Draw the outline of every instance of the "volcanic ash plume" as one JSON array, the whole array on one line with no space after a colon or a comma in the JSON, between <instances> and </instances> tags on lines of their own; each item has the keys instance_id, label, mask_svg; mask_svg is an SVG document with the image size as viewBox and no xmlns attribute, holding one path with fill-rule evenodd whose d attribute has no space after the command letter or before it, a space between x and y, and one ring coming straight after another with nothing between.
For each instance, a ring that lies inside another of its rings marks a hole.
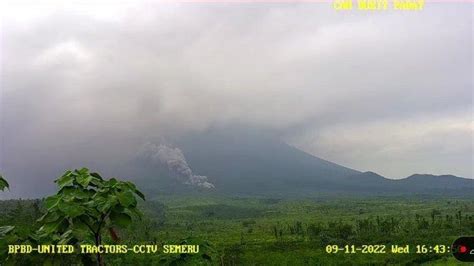
<instances>
[{"instance_id":1,"label":"volcanic ash plume","mask_svg":"<svg viewBox=\"0 0 474 266\"><path fill-rule=\"evenodd\" d=\"M144 148L144 155L152 160L156 162L160 162L168 167L169 171L176 175L177 179L185 184L201 187L209 189L216 187L212 183L208 182L208 178L206 176L194 175L192 171L188 165L186 160L182 152L179 148L174 148L161 144L157 145L152 143L147 143Z\"/></svg>"}]
</instances>

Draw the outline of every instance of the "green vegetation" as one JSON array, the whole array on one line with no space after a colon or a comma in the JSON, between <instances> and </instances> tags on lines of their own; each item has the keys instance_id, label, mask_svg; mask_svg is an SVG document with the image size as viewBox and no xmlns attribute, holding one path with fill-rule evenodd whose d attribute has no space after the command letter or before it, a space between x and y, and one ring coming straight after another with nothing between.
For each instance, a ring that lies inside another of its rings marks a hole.
<instances>
[{"instance_id":1,"label":"green vegetation","mask_svg":"<svg viewBox=\"0 0 474 266\"><path fill-rule=\"evenodd\" d=\"M472 199L396 198L305 199L239 198L205 196L201 197L160 197L137 204L144 214L142 220L134 220L130 227L119 229L121 243L126 245L145 244L200 244L200 252L196 254L164 254L160 252L153 254L109 254L104 257L106 265L306 265L371 265L389 264L396 265L415 264L438 265L454 265L458 264L449 253L414 254L416 245L450 245L459 235L474 235L474 207ZM9 224L22 228L26 226L13 217L22 217L21 221L33 221L38 215L35 205L37 201L12 200L0 202L1 215L0 225ZM342 251L335 254L326 253L326 245L376 245L387 245L387 254L346 254ZM390 249L392 244L405 245L410 244L411 254L391 254ZM105 238L102 242L113 244L112 238ZM24 257L29 255L15 255L15 257ZM46 208L45 204L41 204L40 209ZM81 263L76 257L74 263Z\"/></svg>"},{"instance_id":2,"label":"green vegetation","mask_svg":"<svg viewBox=\"0 0 474 266\"><path fill-rule=\"evenodd\" d=\"M5 226L0 226L0 238L2 238L4 237L12 231L14 230L14 226L8 225L3 225ZM4 179L2 175L0 175L0 188L1 192L2 190L3 192L6 187L8 190L9 186L9 183Z\"/></svg>"},{"instance_id":3,"label":"green vegetation","mask_svg":"<svg viewBox=\"0 0 474 266\"><path fill-rule=\"evenodd\" d=\"M44 239L50 240L57 240L57 244L66 244L73 243L102 245L102 239L104 230L108 230L113 240L117 241L118 237L115 231L114 227L125 227L131 224L133 215L137 218L141 218L141 214L137 209L137 202L135 194L145 200L144 195L137 189L133 183L129 182L118 181L114 178L106 181L98 173L89 173L88 169L82 168L83 169L72 171L67 171L65 174L55 181L59 187L59 191L56 195L45 198L45 204L46 212L38 221L43 224L36 234L40 242L44 242ZM103 258L100 253L97 253L97 261L99 265L104 265Z\"/></svg>"},{"instance_id":4,"label":"green vegetation","mask_svg":"<svg viewBox=\"0 0 474 266\"><path fill-rule=\"evenodd\" d=\"M19 229L14 231L14 227L10 226L5 230L3 226L1 232L3 240L2 246L2 253L6 252L6 244L28 244L32 245L45 244L65 245L94 244L98 246L103 244L103 231L108 230L112 241L119 241L115 227L126 227L132 223L132 217L141 218L141 214L137 207L138 203L135 196L145 199L144 195L130 182L119 181L114 178L105 181L98 173L90 173L86 167L79 170L68 171L55 181L59 186L57 194L46 198L42 204L45 211L41 217L36 220L40 213L38 203L32 206L34 211L25 215L24 207L22 201L17 201L17 207L3 216L13 218L9 221L15 223ZM34 265L44 261L49 263L64 264L72 263L76 260L88 265L94 263L89 254L69 255L69 257L56 255L45 258L41 256L8 256L4 253L6 263ZM96 264L105 265L102 253L96 253ZM38 223L36 233L30 229L35 219ZM27 220L27 224L17 224L19 217L23 223Z\"/></svg>"},{"instance_id":5,"label":"green vegetation","mask_svg":"<svg viewBox=\"0 0 474 266\"><path fill-rule=\"evenodd\" d=\"M164 223L153 230L155 237L164 243L169 243L186 236L191 236L208 241L218 250L220 263L227 265L326 265L331 264L352 265L372 263L377 264L389 263L398 264L450 261L451 254L362 254L327 254L324 248L328 245L352 245L383 244L390 248L391 244L405 245L409 243L413 250L416 245L433 245L437 244L450 245L459 235L472 235L474 231L474 207L471 200L451 199L406 199L384 198L360 199L290 200L243 198L207 198L161 198L160 201L166 206Z\"/></svg>"},{"instance_id":6,"label":"green vegetation","mask_svg":"<svg viewBox=\"0 0 474 266\"><path fill-rule=\"evenodd\" d=\"M9 185L7 181L4 179L2 175L0 175L0 190L3 191L4 191L5 188L9 189Z\"/></svg>"}]
</instances>

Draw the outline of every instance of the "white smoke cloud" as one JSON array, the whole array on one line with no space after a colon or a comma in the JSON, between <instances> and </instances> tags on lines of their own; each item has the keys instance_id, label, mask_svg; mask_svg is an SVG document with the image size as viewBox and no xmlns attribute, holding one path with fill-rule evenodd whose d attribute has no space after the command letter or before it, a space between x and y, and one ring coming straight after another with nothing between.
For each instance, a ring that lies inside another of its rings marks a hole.
<instances>
[{"instance_id":1,"label":"white smoke cloud","mask_svg":"<svg viewBox=\"0 0 474 266\"><path fill-rule=\"evenodd\" d=\"M170 172L175 175L178 180L183 183L189 185L196 186L204 188L211 189L215 187L212 183L208 182L208 176L194 175L188 164L182 151L178 148L173 148L163 144L148 143L143 146L142 155L150 159L154 162L158 162L167 166Z\"/></svg>"}]
</instances>

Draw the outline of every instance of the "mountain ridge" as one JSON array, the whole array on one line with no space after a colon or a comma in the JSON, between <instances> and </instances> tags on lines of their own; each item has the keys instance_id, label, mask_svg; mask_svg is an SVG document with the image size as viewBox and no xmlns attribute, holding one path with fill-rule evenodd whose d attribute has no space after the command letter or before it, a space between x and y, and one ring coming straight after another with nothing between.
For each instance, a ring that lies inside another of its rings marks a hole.
<instances>
[{"instance_id":1,"label":"mountain ridge","mask_svg":"<svg viewBox=\"0 0 474 266\"><path fill-rule=\"evenodd\" d=\"M372 171L361 172L320 158L300 150L260 131L224 130L210 130L198 134L194 134L182 137L175 141L175 146L181 149L190 167L195 174L206 176L215 185L215 189L209 192L233 195L315 195L319 194L376 195L427 194L438 195L459 195L474 194L474 180L450 175L443 175L439 177L429 174L414 174L402 179L389 179ZM184 185L179 188L179 183L161 166L138 159L142 180L153 178L157 179L157 175L161 176L160 181L162 185L166 183L166 191L173 191L177 193L181 191L188 192L194 188Z\"/></svg>"}]
</instances>

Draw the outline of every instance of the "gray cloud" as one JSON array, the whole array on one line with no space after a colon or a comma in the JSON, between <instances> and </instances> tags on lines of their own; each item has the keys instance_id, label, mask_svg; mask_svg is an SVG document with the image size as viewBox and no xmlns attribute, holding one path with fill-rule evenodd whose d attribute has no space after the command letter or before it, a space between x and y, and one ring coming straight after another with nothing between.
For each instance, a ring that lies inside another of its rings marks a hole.
<instances>
[{"instance_id":1,"label":"gray cloud","mask_svg":"<svg viewBox=\"0 0 474 266\"><path fill-rule=\"evenodd\" d=\"M98 161L120 161L130 157L133 150L151 138L203 130L214 124L241 124L268 128L280 134L282 138L304 150L356 169L371 170L394 177L402 177L408 172L450 173L472 177L472 14L469 4L428 4L422 12L335 12L328 3L286 4L151 3L73 2L68 6L52 0L49 4L21 5L12 3L3 9L1 50L2 58L1 130L2 142L0 163L5 175L18 178L11 183L45 183L30 175L34 171L40 176L52 175L52 169L80 164L96 165Z\"/></svg>"}]
</instances>

